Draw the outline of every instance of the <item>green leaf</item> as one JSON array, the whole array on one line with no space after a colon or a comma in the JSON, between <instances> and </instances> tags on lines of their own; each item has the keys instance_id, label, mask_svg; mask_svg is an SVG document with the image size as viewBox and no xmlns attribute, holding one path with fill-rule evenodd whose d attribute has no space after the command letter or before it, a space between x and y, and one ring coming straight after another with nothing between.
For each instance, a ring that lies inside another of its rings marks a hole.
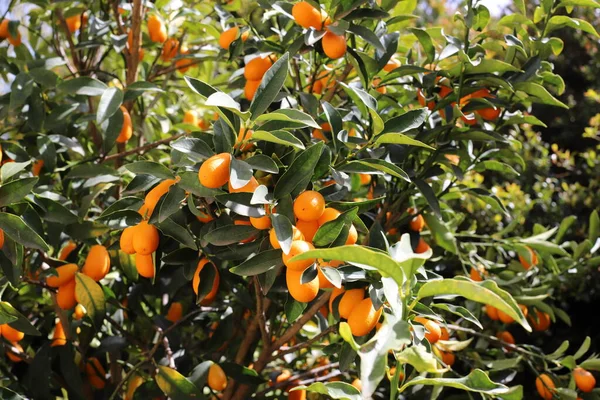
<instances>
[{"instance_id":1,"label":"green leaf","mask_svg":"<svg viewBox=\"0 0 600 400\"><path fill-rule=\"evenodd\" d=\"M499 60L493 59L484 58L473 64L467 64L465 70L466 74L478 74L497 73L512 72L516 72L520 71L517 67Z\"/></svg>"},{"instance_id":2,"label":"green leaf","mask_svg":"<svg viewBox=\"0 0 600 400\"><path fill-rule=\"evenodd\" d=\"M34 81L30 75L26 73L22 72L16 76L11 85L10 96L10 109L16 109L22 107L26 102L29 96L32 94L34 86Z\"/></svg>"},{"instance_id":3,"label":"green leaf","mask_svg":"<svg viewBox=\"0 0 600 400\"><path fill-rule=\"evenodd\" d=\"M434 373L439 372L438 367L438 363L432 353L428 351L424 345L415 345L407 348L396 355L396 358L399 363L404 363L412 365L419 373L428 372Z\"/></svg>"},{"instance_id":4,"label":"green leaf","mask_svg":"<svg viewBox=\"0 0 600 400\"><path fill-rule=\"evenodd\" d=\"M450 231L444 221L436 217L434 214L424 213L423 216L426 222L427 226L431 232L435 240L436 244L453 254L457 254L458 250L456 242L454 235Z\"/></svg>"},{"instance_id":5,"label":"green leaf","mask_svg":"<svg viewBox=\"0 0 600 400\"><path fill-rule=\"evenodd\" d=\"M403 385L399 391L402 392L411 386L418 385L426 385L450 387L462 390L486 394L490 396L496 396L506 393L510 390L507 386L493 382L485 372L479 369L474 369L468 376L459 378L443 378L439 377L433 378L428 378L420 376L415 377Z\"/></svg>"},{"instance_id":6,"label":"green leaf","mask_svg":"<svg viewBox=\"0 0 600 400\"><path fill-rule=\"evenodd\" d=\"M279 130L271 132L263 131L254 131L252 138L254 140L260 140L273 143L280 144L293 147L304 151L305 147L301 140L296 137L290 133L284 130Z\"/></svg>"},{"instance_id":7,"label":"green leaf","mask_svg":"<svg viewBox=\"0 0 600 400\"><path fill-rule=\"evenodd\" d=\"M242 276L252 276L261 274L274 268L283 266L282 253L280 249L272 249L270 250L266 250L251 257L239 265L230 269L230 272Z\"/></svg>"},{"instance_id":8,"label":"green leaf","mask_svg":"<svg viewBox=\"0 0 600 400\"><path fill-rule=\"evenodd\" d=\"M437 303L432 305L432 307L441 309L461 317L470 322L474 324L481 329L483 329L483 327L479 321L468 309L464 307L451 304L441 304Z\"/></svg>"},{"instance_id":9,"label":"green leaf","mask_svg":"<svg viewBox=\"0 0 600 400\"><path fill-rule=\"evenodd\" d=\"M144 81L137 81L127 86L124 96L123 102L133 101L134 100L145 92L157 92L161 93L164 92L161 88L154 84L150 82Z\"/></svg>"},{"instance_id":10,"label":"green leaf","mask_svg":"<svg viewBox=\"0 0 600 400\"><path fill-rule=\"evenodd\" d=\"M253 176L253 171L249 164L232 156L230 164L230 174L229 183L233 189L239 189L243 187L248 184Z\"/></svg>"},{"instance_id":11,"label":"green leaf","mask_svg":"<svg viewBox=\"0 0 600 400\"><path fill-rule=\"evenodd\" d=\"M326 246L336 240L340 235L345 227L349 228L357 215L358 208L355 207L344 212L335 219L327 222L319 227L319 228L315 234L313 240L314 245L320 247Z\"/></svg>"},{"instance_id":12,"label":"green leaf","mask_svg":"<svg viewBox=\"0 0 600 400\"><path fill-rule=\"evenodd\" d=\"M590 242L595 243L598 238L599 236L600 238L600 218L597 210L595 210L590 214L589 221L588 234L588 238Z\"/></svg>"},{"instance_id":13,"label":"green leaf","mask_svg":"<svg viewBox=\"0 0 600 400\"><path fill-rule=\"evenodd\" d=\"M419 179L415 179L414 182L417 187L422 194L425 198L431 209L438 218L442 218L440 206L439 201L432 188L426 182Z\"/></svg>"},{"instance_id":14,"label":"green leaf","mask_svg":"<svg viewBox=\"0 0 600 400\"><path fill-rule=\"evenodd\" d=\"M564 0L559 3L558 7L583 7L596 8L600 8L600 3L594 0Z\"/></svg>"},{"instance_id":15,"label":"green leaf","mask_svg":"<svg viewBox=\"0 0 600 400\"><path fill-rule=\"evenodd\" d=\"M21 217L11 214L0 212L0 228L10 237L16 242L21 244L27 248L32 248L48 252L49 248L45 241L31 228L25 223Z\"/></svg>"},{"instance_id":16,"label":"green leaf","mask_svg":"<svg viewBox=\"0 0 600 400\"><path fill-rule=\"evenodd\" d=\"M400 287L404 283L405 277L402 269L397 262L388 255L382 252L362 246L347 245L349 246L344 246L311 250L296 256L291 260L294 261L315 258L321 258L325 260L337 260L344 261L362 267L366 266L370 269L376 269L391 277L397 282Z\"/></svg>"},{"instance_id":17,"label":"green leaf","mask_svg":"<svg viewBox=\"0 0 600 400\"><path fill-rule=\"evenodd\" d=\"M41 334L32 324L29 320L18 311L9 303L3 300L0 304L0 319L6 321L3 323L8 323L11 327L20 331L28 335L40 336Z\"/></svg>"},{"instance_id":18,"label":"green leaf","mask_svg":"<svg viewBox=\"0 0 600 400\"><path fill-rule=\"evenodd\" d=\"M271 103L275 100L283 86L288 75L289 61L289 54L286 53L270 67L263 77L252 102L249 109L252 118L255 119L266 111Z\"/></svg>"},{"instance_id":19,"label":"green leaf","mask_svg":"<svg viewBox=\"0 0 600 400\"><path fill-rule=\"evenodd\" d=\"M207 233L202 239L216 246L224 246L240 242L252 236L258 232L253 226L239 225L227 225L213 230Z\"/></svg>"},{"instance_id":20,"label":"green leaf","mask_svg":"<svg viewBox=\"0 0 600 400\"><path fill-rule=\"evenodd\" d=\"M161 204L158 216L159 223L161 223L169 217L181 209L181 204L186 197L185 190L179 187L179 185L172 185L161 203Z\"/></svg>"},{"instance_id":21,"label":"green leaf","mask_svg":"<svg viewBox=\"0 0 600 400\"><path fill-rule=\"evenodd\" d=\"M106 89L102 95L99 102L96 116L97 122L99 124L114 115L121 105L123 101L123 92L119 89L115 87L111 87Z\"/></svg>"},{"instance_id":22,"label":"green leaf","mask_svg":"<svg viewBox=\"0 0 600 400\"><path fill-rule=\"evenodd\" d=\"M197 250L197 246L194 237L187 228L177 223L171 218L167 218L167 219L157 225L157 228L164 234L174 239L183 245L192 249Z\"/></svg>"},{"instance_id":23,"label":"green leaf","mask_svg":"<svg viewBox=\"0 0 600 400\"><path fill-rule=\"evenodd\" d=\"M588 370L600 371L600 359L596 358L591 358L586 360L579 364L580 367L585 369Z\"/></svg>"},{"instance_id":24,"label":"green leaf","mask_svg":"<svg viewBox=\"0 0 600 400\"><path fill-rule=\"evenodd\" d=\"M105 308L106 304L106 300L104 296L104 292L98 283L97 283L91 278L83 274L78 272L75 277L76 283L76 287L75 292L77 301L85 307L88 316L94 321L97 326L101 323L104 318L106 310Z\"/></svg>"},{"instance_id":25,"label":"green leaf","mask_svg":"<svg viewBox=\"0 0 600 400\"><path fill-rule=\"evenodd\" d=\"M89 96L98 96L103 94L108 87L102 82L92 78L86 77L77 77L77 78L65 80L65 81L58 85L57 90L65 92L69 94L73 94Z\"/></svg>"},{"instance_id":26,"label":"green leaf","mask_svg":"<svg viewBox=\"0 0 600 400\"><path fill-rule=\"evenodd\" d=\"M374 32L367 28L360 25L357 25L352 23L347 31L349 31L359 36L364 39L367 43L371 44L373 47L382 52L385 52L385 49L378 36Z\"/></svg>"},{"instance_id":27,"label":"green leaf","mask_svg":"<svg viewBox=\"0 0 600 400\"><path fill-rule=\"evenodd\" d=\"M256 123L262 123L270 121L279 121L292 122L296 123L300 125L300 127L305 126L311 127L320 129L320 125L317 124L311 116L299 110L291 109L282 109L269 113L258 116L255 120Z\"/></svg>"},{"instance_id":28,"label":"green leaf","mask_svg":"<svg viewBox=\"0 0 600 400\"><path fill-rule=\"evenodd\" d=\"M431 36L425 30L417 28L413 28L408 30L415 35L425 51L426 57L425 63L429 63L433 61L435 57L435 48Z\"/></svg>"},{"instance_id":29,"label":"green leaf","mask_svg":"<svg viewBox=\"0 0 600 400\"><path fill-rule=\"evenodd\" d=\"M360 391L350 384L343 382L330 382L324 383L320 382L316 382L308 386L298 386L290 390L290 392L297 390L306 390L309 392L323 394L333 399L354 400L361 400Z\"/></svg>"},{"instance_id":30,"label":"green leaf","mask_svg":"<svg viewBox=\"0 0 600 400\"><path fill-rule=\"evenodd\" d=\"M400 168L390 162L384 160L371 158L364 158L366 159L355 160L348 162L338 169L338 170L346 172L365 173L374 173L380 171L404 180L410 183L410 179L407 173Z\"/></svg>"},{"instance_id":31,"label":"green leaf","mask_svg":"<svg viewBox=\"0 0 600 400\"><path fill-rule=\"evenodd\" d=\"M378 144L397 144L402 145L417 146L425 148L432 150L436 149L420 141L400 133L385 133L377 136L375 143Z\"/></svg>"},{"instance_id":32,"label":"green leaf","mask_svg":"<svg viewBox=\"0 0 600 400\"><path fill-rule=\"evenodd\" d=\"M174 177L172 172L165 166L156 162L148 161L139 161L130 164L124 165L126 169L136 174L145 174L154 176L161 179L171 179Z\"/></svg>"},{"instance_id":33,"label":"green leaf","mask_svg":"<svg viewBox=\"0 0 600 400\"><path fill-rule=\"evenodd\" d=\"M526 93L536 99L543 104L546 104L568 109L569 107L565 104L560 101L553 96L542 86L536 83L532 82L519 82L514 85L515 90L521 91Z\"/></svg>"},{"instance_id":34,"label":"green leaf","mask_svg":"<svg viewBox=\"0 0 600 400\"><path fill-rule=\"evenodd\" d=\"M286 316L287 321L294 321L298 319L302 314L307 307L307 303L299 302L295 300L288 294L284 307L284 311Z\"/></svg>"},{"instance_id":35,"label":"green leaf","mask_svg":"<svg viewBox=\"0 0 600 400\"><path fill-rule=\"evenodd\" d=\"M566 26L575 29L577 29L590 34L596 37L600 37L600 36L592 24L584 20L570 17L562 15L554 15L548 22L546 29L547 34L555 30Z\"/></svg>"},{"instance_id":36,"label":"green leaf","mask_svg":"<svg viewBox=\"0 0 600 400\"><path fill-rule=\"evenodd\" d=\"M293 240L293 227L291 221L285 215L276 213L271 216L272 224L276 234L277 239L281 247L281 250L286 254L288 254Z\"/></svg>"},{"instance_id":37,"label":"green leaf","mask_svg":"<svg viewBox=\"0 0 600 400\"><path fill-rule=\"evenodd\" d=\"M196 386L177 371L166 366L158 366L158 374L156 374L155 379L157 384L166 396L173 400L187 400L196 398L200 399L204 398L201 391Z\"/></svg>"},{"instance_id":38,"label":"green leaf","mask_svg":"<svg viewBox=\"0 0 600 400\"><path fill-rule=\"evenodd\" d=\"M12 181L7 184L0 186L0 207L4 207L20 201L31 192L39 178L35 177L33 178L26 178Z\"/></svg>"},{"instance_id":39,"label":"green leaf","mask_svg":"<svg viewBox=\"0 0 600 400\"><path fill-rule=\"evenodd\" d=\"M257 170L264 171L269 173L278 174L279 172L279 168L276 162L272 158L262 154L257 154L245 160L246 163L252 167L252 169Z\"/></svg>"},{"instance_id":40,"label":"green leaf","mask_svg":"<svg viewBox=\"0 0 600 400\"><path fill-rule=\"evenodd\" d=\"M340 84L345 91L350 97L352 101L360 110L363 117L372 119L372 123L371 125L374 135L377 135L384 130L384 123L377 108L377 101L369 94L363 90L346 84L342 82Z\"/></svg>"},{"instance_id":41,"label":"green leaf","mask_svg":"<svg viewBox=\"0 0 600 400\"><path fill-rule=\"evenodd\" d=\"M584 341L581 346L573 356L574 359L576 360L582 357L589 349L591 344L591 340L589 336L586 336L585 340Z\"/></svg>"},{"instance_id":42,"label":"green leaf","mask_svg":"<svg viewBox=\"0 0 600 400\"><path fill-rule=\"evenodd\" d=\"M324 143L320 142L310 147L297 156L287 170L280 178L277 183L274 190L274 198L279 199L288 194L292 194L295 192L299 192L305 188L312 176L315 167L320 158Z\"/></svg>"},{"instance_id":43,"label":"green leaf","mask_svg":"<svg viewBox=\"0 0 600 400\"><path fill-rule=\"evenodd\" d=\"M422 285L417 294L417 299L421 299L426 297L455 295L464 297L470 300L485 304L490 305L506 313L521 325L525 329L530 332L531 328L524 317L515 300L511 297L509 293L499 288L495 282L489 280L482 282L475 282L458 279L441 279L443 280L429 281Z\"/></svg>"},{"instance_id":44,"label":"green leaf","mask_svg":"<svg viewBox=\"0 0 600 400\"><path fill-rule=\"evenodd\" d=\"M0 169L0 177L3 183L4 182L24 169L32 162L30 160L25 162L12 162L4 164Z\"/></svg>"},{"instance_id":45,"label":"green leaf","mask_svg":"<svg viewBox=\"0 0 600 400\"><path fill-rule=\"evenodd\" d=\"M200 162L205 160L209 158L215 154L208 144L203 140L196 138L192 138L184 137L172 143L171 142L171 147L176 150L184 154L194 162Z\"/></svg>"}]
</instances>

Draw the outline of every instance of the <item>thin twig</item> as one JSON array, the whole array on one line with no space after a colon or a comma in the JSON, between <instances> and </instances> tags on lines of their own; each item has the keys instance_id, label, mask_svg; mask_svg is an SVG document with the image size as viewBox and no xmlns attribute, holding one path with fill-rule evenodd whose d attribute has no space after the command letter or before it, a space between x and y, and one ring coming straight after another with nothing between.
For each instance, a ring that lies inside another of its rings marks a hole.
<instances>
[{"instance_id":1,"label":"thin twig","mask_svg":"<svg viewBox=\"0 0 600 400\"><path fill-rule=\"evenodd\" d=\"M126 151L110 155L106 157L101 161L102 163L114 160L123 158L133 154L138 154L154 148L160 146L160 145L169 143L184 136L188 135L188 133L183 133L175 135L168 138L157 141Z\"/></svg>"},{"instance_id":2,"label":"thin twig","mask_svg":"<svg viewBox=\"0 0 600 400\"><path fill-rule=\"evenodd\" d=\"M276 355L271 356L270 361L283 357L287 354L292 353L309 346L313 343L320 340L325 336L336 331L338 326L332 325L314 337L301 343L279 351Z\"/></svg>"},{"instance_id":3,"label":"thin twig","mask_svg":"<svg viewBox=\"0 0 600 400\"><path fill-rule=\"evenodd\" d=\"M266 325L266 321L265 314L263 308L263 298L262 293L258 279L255 275L253 279L256 297L256 312L258 320L259 327L262 335L263 346L267 347L270 346L271 342L267 329Z\"/></svg>"}]
</instances>

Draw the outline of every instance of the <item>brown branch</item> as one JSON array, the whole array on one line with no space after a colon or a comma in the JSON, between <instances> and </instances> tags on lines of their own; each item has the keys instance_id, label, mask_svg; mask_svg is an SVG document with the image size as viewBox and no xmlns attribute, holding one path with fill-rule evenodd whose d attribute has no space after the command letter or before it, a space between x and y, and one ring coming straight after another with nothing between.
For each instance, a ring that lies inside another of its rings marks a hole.
<instances>
[{"instance_id":1,"label":"brown branch","mask_svg":"<svg viewBox=\"0 0 600 400\"><path fill-rule=\"evenodd\" d=\"M80 62L79 57L77 53L77 50L73 41L72 35L69 29L61 9L59 7L56 11L56 14L62 27L65 32L69 46L72 60L77 70L81 69L80 68Z\"/></svg>"},{"instance_id":2,"label":"brown branch","mask_svg":"<svg viewBox=\"0 0 600 400\"><path fill-rule=\"evenodd\" d=\"M338 88L339 84L339 82L344 82L347 77L352 70L352 64L348 63L345 68L340 78L336 80L335 84L330 88L323 98L323 101L327 101L328 102L332 100Z\"/></svg>"},{"instance_id":3,"label":"brown branch","mask_svg":"<svg viewBox=\"0 0 600 400\"><path fill-rule=\"evenodd\" d=\"M102 163L119 159L126 157L133 154L138 154L157 147L163 144L169 143L184 136L188 135L188 133L180 133L172 136L168 138L153 142L127 151L123 151L115 154L110 155L101 160Z\"/></svg>"},{"instance_id":4,"label":"brown branch","mask_svg":"<svg viewBox=\"0 0 600 400\"><path fill-rule=\"evenodd\" d=\"M190 60L190 62L184 65L176 66L178 65L173 65L162 69L149 76L147 80L151 82L152 81L156 78L162 75L164 75L174 71L180 68L189 67L193 66L202 62L204 60Z\"/></svg>"},{"instance_id":5,"label":"brown branch","mask_svg":"<svg viewBox=\"0 0 600 400\"><path fill-rule=\"evenodd\" d=\"M133 37L132 44L132 49L129 49L128 56L129 56L126 77L126 82L127 86L137 81L139 60L139 52L141 40L141 27L143 16L142 0L133 0L132 19L132 24L131 28Z\"/></svg>"},{"instance_id":6,"label":"brown branch","mask_svg":"<svg viewBox=\"0 0 600 400\"><path fill-rule=\"evenodd\" d=\"M285 349L281 350L275 355L271 356L270 361L283 357L287 354L292 353L309 346L313 343L318 341L327 335L336 331L338 326L332 325L314 337L308 340L298 344Z\"/></svg>"},{"instance_id":7,"label":"brown branch","mask_svg":"<svg viewBox=\"0 0 600 400\"><path fill-rule=\"evenodd\" d=\"M323 366L319 366L304 372L293 375L284 381L278 382L267 388L253 395L257 398L263 397L266 394L279 388L288 386L292 384L299 386L306 383L310 383L313 381L322 380L326 380L318 378L328 378L342 374L337 370L325 376L314 379L298 382L300 379L312 376L326 370L330 369L339 368L339 362L335 362Z\"/></svg>"},{"instance_id":8,"label":"brown branch","mask_svg":"<svg viewBox=\"0 0 600 400\"><path fill-rule=\"evenodd\" d=\"M332 292L326 292L321 295L305 313L285 331L283 335L270 346L265 346L262 351L258 359L254 364L254 369L257 373L261 373L270 360L272 352L279 349L285 343L295 336L300 329L311 319L328 300ZM250 386L246 384L241 384L231 399L236 400L242 400L247 398L247 394L250 389Z\"/></svg>"},{"instance_id":9,"label":"brown branch","mask_svg":"<svg viewBox=\"0 0 600 400\"><path fill-rule=\"evenodd\" d=\"M42 281L34 280L33 280L27 277L23 277L22 279L24 283L25 282L34 285L39 286L50 291L55 293L57 292L57 288L51 287L47 285L48 284Z\"/></svg>"},{"instance_id":10,"label":"brown branch","mask_svg":"<svg viewBox=\"0 0 600 400\"><path fill-rule=\"evenodd\" d=\"M269 335L267 331L265 314L263 307L263 297L260 285L258 279L255 275L253 278L256 298L256 312L258 320L258 324L262 335L263 346L267 347L270 346L271 342Z\"/></svg>"}]
</instances>

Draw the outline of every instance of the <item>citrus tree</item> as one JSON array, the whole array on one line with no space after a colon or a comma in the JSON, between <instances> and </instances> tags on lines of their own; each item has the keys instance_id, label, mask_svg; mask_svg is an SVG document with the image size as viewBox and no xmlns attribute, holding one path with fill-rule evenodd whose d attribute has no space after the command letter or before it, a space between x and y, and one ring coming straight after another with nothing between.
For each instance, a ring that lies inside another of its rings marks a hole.
<instances>
[{"instance_id":1,"label":"citrus tree","mask_svg":"<svg viewBox=\"0 0 600 400\"><path fill-rule=\"evenodd\" d=\"M523 229L517 194L494 191L483 179L508 182L524 169L520 127L544 124L529 112L536 103L567 109L555 96L565 90L562 78L554 73L550 59L563 51L563 44L552 32L568 26L598 37L591 23L569 16L575 7L600 8L595 0L542 0L533 12L516 0L511 13L495 22L485 6L469 0L456 13L448 30L425 25L415 16L416 0L292 2L147 2L12 2L0 25L0 67L10 90L0 98L2 160L0 194L1 335L6 357L0 358L2 398L67 399L333 398L337 399L408 398L595 399L593 370L600 370L600 359L588 354L590 338L570 353L568 341L549 355L534 344L551 333L553 323L570 324L570 318L551 298L564 273L582 266L597 267L600 221L596 212L578 226L589 233L582 243L563 239L577 221L556 214L553 225ZM22 21L11 17L19 6L27 10Z\"/></svg>"}]
</instances>

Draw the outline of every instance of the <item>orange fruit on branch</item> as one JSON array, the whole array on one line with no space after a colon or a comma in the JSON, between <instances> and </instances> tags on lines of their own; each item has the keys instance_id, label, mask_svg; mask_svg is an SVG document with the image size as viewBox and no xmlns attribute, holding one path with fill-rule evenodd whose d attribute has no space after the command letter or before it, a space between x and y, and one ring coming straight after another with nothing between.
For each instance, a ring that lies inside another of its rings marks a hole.
<instances>
[{"instance_id":1,"label":"orange fruit on branch","mask_svg":"<svg viewBox=\"0 0 600 400\"><path fill-rule=\"evenodd\" d=\"M546 374L542 374L537 377L535 382L537 391L540 396L545 400L552 400L555 387L553 380Z\"/></svg>"},{"instance_id":2,"label":"orange fruit on branch","mask_svg":"<svg viewBox=\"0 0 600 400\"><path fill-rule=\"evenodd\" d=\"M413 320L423 325L426 329L425 338L432 344L436 343L440 339L441 335L441 329L438 323L434 321L427 319L423 317L417 316Z\"/></svg>"},{"instance_id":3,"label":"orange fruit on branch","mask_svg":"<svg viewBox=\"0 0 600 400\"><path fill-rule=\"evenodd\" d=\"M81 272L98 282L100 280L107 274L110 269L110 257L106 248L106 247L99 245L93 245L90 249L84 265Z\"/></svg>"},{"instance_id":4,"label":"orange fruit on branch","mask_svg":"<svg viewBox=\"0 0 600 400\"><path fill-rule=\"evenodd\" d=\"M319 280L317 276L312 280L304 284L301 283L301 278L304 270L295 270L288 268L286 270L286 283L289 293L296 301L306 303L315 299L319 290Z\"/></svg>"},{"instance_id":5,"label":"orange fruit on branch","mask_svg":"<svg viewBox=\"0 0 600 400\"><path fill-rule=\"evenodd\" d=\"M335 59L341 58L345 55L347 48L346 40L344 35L337 35L333 33L328 31L322 38L322 45L324 53L330 58Z\"/></svg>"},{"instance_id":6,"label":"orange fruit on branch","mask_svg":"<svg viewBox=\"0 0 600 400\"><path fill-rule=\"evenodd\" d=\"M131 137L133 133L132 122L130 114L124 106L120 106L120 110L122 111L123 115L123 124L119 135L116 140L117 143L126 143Z\"/></svg>"},{"instance_id":7,"label":"orange fruit on branch","mask_svg":"<svg viewBox=\"0 0 600 400\"><path fill-rule=\"evenodd\" d=\"M348 323L354 336L363 336L371 332L379 320L382 312L382 307L375 309L369 296L354 307L348 318Z\"/></svg>"},{"instance_id":8,"label":"orange fruit on branch","mask_svg":"<svg viewBox=\"0 0 600 400\"><path fill-rule=\"evenodd\" d=\"M594 388L596 384L596 380L594 376L588 371L580 367L578 367L573 370L573 375L575 382L577 386L582 392L587 393L591 392Z\"/></svg>"},{"instance_id":9,"label":"orange fruit on branch","mask_svg":"<svg viewBox=\"0 0 600 400\"><path fill-rule=\"evenodd\" d=\"M227 377L225 373L221 367L217 364L213 363L209 369L207 380L208 385L211 389L216 391L220 391L224 390L227 386Z\"/></svg>"},{"instance_id":10,"label":"orange fruit on branch","mask_svg":"<svg viewBox=\"0 0 600 400\"><path fill-rule=\"evenodd\" d=\"M136 254L135 259L136 267L136 271L137 269L139 275L146 278L153 278L155 274L155 269L152 255L150 254L146 255L142 254Z\"/></svg>"},{"instance_id":11,"label":"orange fruit on branch","mask_svg":"<svg viewBox=\"0 0 600 400\"><path fill-rule=\"evenodd\" d=\"M156 15L151 15L148 19L147 25L148 27L148 31L151 41L155 43L164 43L167 39L167 30L165 25L163 21Z\"/></svg>"},{"instance_id":12,"label":"orange fruit on branch","mask_svg":"<svg viewBox=\"0 0 600 400\"><path fill-rule=\"evenodd\" d=\"M229 181L230 173L231 154L227 153L220 153L211 157L202 163L198 175L200 183L207 188L219 188Z\"/></svg>"},{"instance_id":13,"label":"orange fruit on branch","mask_svg":"<svg viewBox=\"0 0 600 400\"><path fill-rule=\"evenodd\" d=\"M78 269L78 265L70 263L72 264L67 264L57 267L55 270L57 274L56 276L49 276L45 279L48 286L56 288L65 284L74 278L76 273Z\"/></svg>"},{"instance_id":14,"label":"orange fruit on branch","mask_svg":"<svg viewBox=\"0 0 600 400\"><path fill-rule=\"evenodd\" d=\"M312 258L296 261L290 261L294 257L314 249L314 246L309 242L301 240L295 240L297 241L292 241L289 253L288 254L282 253L282 258L283 262L288 269L302 272L303 271L314 263L316 259Z\"/></svg>"},{"instance_id":15,"label":"orange fruit on branch","mask_svg":"<svg viewBox=\"0 0 600 400\"><path fill-rule=\"evenodd\" d=\"M238 37L239 31L239 27L232 27L222 32L219 38L219 44L223 49L228 50L230 46ZM249 36L249 31L247 30L241 34L242 41L246 41Z\"/></svg>"},{"instance_id":16,"label":"orange fruit on branch","mask_svg":"<svg viewBox=\"0 0 600 400\"><path fill-rule=\"evenodd\" d=\"M310 190L302 193L294 200L293 207L294 215L300 220L309 222L319 220L325 210L325 198L318 192Z\"/></svg>"}]
</instances>

